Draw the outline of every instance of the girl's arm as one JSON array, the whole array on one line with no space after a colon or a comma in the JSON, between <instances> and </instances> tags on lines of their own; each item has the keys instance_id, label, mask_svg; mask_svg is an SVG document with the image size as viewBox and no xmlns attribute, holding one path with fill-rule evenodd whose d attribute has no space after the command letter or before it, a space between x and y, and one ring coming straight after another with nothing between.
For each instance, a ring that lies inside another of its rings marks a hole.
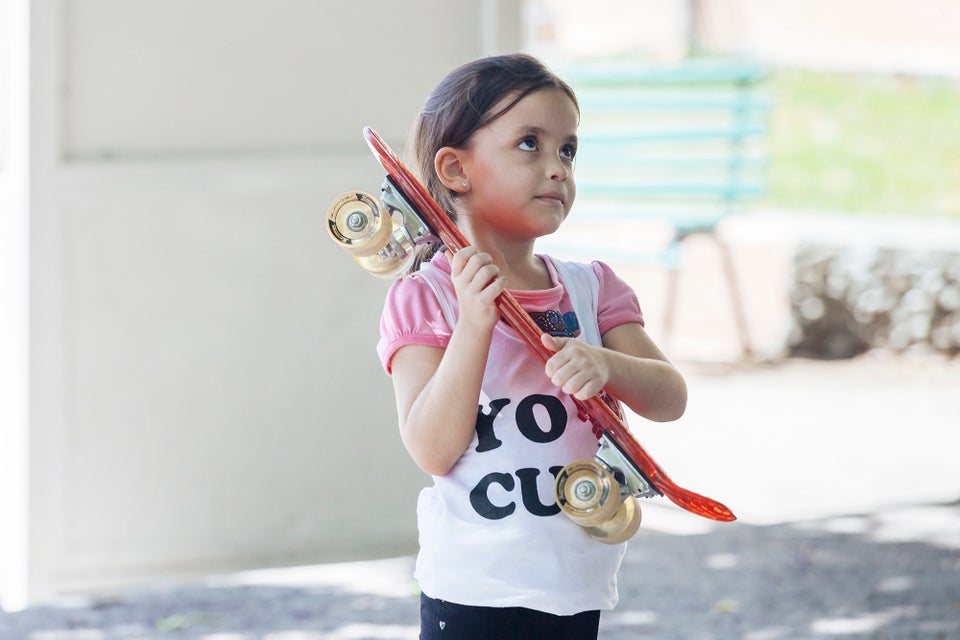
<instances>
[{"instance_id":1,"label":"girl's arm","mask_svg":"<svg viewBox=\"0 0 960 640\"><path fill-rule=\"evenodd\" d=\"M475 428L481 387L493 330L500 316L493 301L504 288L504 282L489 255L480 253L474 247L468 247L452 256L451 269L459 305L459 318L446 348L411 345L399 349L392 358L391 365L401 437L417 466L431 475L444 475L450 470L472 441Z\"/></svg>"},{"instance_id":2,"label":"girl's arm","mask_svg":"<svg viewBox=\"0 0 960 640\"><path fill-rule=\"evenodd\" d=\"M565 392L581 400L589 398L605 388L637 414L653 421L671 421L679 418L685 412L687 397L686 383L680 373L667 359L639 323L625 323L612 328L602 336L603 348L590 346L582 341L570 338L558 338L543 334L543 345L557 352L547 361L545 370L550 379Z\"/></svg>"}]
</instances>

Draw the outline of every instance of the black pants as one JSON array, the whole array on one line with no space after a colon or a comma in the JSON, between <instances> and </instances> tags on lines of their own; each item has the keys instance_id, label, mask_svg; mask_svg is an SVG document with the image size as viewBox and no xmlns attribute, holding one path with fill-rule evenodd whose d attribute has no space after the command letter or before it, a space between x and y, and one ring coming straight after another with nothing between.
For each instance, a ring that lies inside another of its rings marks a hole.
<instances>
[{"instance_id":1,"label":"black pants","mask_svg":"<svg viewBox=\"0 0 960 640\"><path fill-rule=\"evenodd\" d=\"M600 611L588 611L569 616L559 616L520 607L501 608L468 606L436 600L422 593L420 610L421 624L420 640L597 640Z\"/></svg>"}]
</instances>

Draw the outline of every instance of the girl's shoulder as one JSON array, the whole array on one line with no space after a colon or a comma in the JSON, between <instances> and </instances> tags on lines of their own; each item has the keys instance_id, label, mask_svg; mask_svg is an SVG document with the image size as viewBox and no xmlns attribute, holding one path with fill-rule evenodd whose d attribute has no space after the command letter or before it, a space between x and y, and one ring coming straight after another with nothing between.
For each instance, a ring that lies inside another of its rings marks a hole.
<instances>
[{"instance_id":1,"label":"girl's shoulder","mask_svg":"<svg viewBox=\"0 0 960 640\"><path fill-rule=\"evenodd\" d=\"M613 269L605 262L598 260L588 262L566 261L545 254L541 256L552 265L560 277L571 277L585 280L592 275L599 284L601 291L608 285L615 287L626 286L625 281L617 275Z\"/></svg>"},{"instance_id":2,"label":"girl's shoulder","mask_svg":"<svg viewBox=\"0 0 960 640\"><path fill-rule=\"evenodd\" d=\"M457 307L456 294L451 275L449 261L445 254L438 254L429 262L421 264L418 270L395 281L388 292L384 307L383 320L391 324L407 327L418 326L418 327L431 326L436 318L443 318L450 327L456 325Z\"/></svg>"},{"instance_id":3,"label":"girl's shoulder","mask_svg":"<svg viewBox=\"0 0 960 640\"><path fill-rule=\"evenodd\" d=\"M601 334L614 326L627 322L636 322L644 325L643 314L634 289L606 263L599 260L588 262L570 262L549 258L562 279L572 280L572 284L583 291L591 290L595 295Z\"/></svg>"},{"instance_id":4,"label":"girl's shoulder","mask_svg":"<svg viewBox=\"0 0 960 640\"><path fill-rule=\"evenodd\" d=\"M444 254L437 254L432 260L422 263L417 270L403 276L394 281L388 294L388 298L397 297L403 298L411 296L420 297L425 291L429 291L438 285L443 286L448 282L452 282L449 261Z\"/></svg>"},{"instance_id":5,"label":"girl's shoulder","mask_svg":"<svg viewBox=\"0 0 960 640\"><path fill-rule=\"evenodd\" d=\"M453 291L448 268L445 274L439 265L430 266L425 263L419 271L396 280L388 291L381 316L379 340L377 350L386 371L390 373L392 356L401 347L414 344L444 348L449 339L455 319L455 301L450 300L446 282Z\"/></svg>"}]
</instances>

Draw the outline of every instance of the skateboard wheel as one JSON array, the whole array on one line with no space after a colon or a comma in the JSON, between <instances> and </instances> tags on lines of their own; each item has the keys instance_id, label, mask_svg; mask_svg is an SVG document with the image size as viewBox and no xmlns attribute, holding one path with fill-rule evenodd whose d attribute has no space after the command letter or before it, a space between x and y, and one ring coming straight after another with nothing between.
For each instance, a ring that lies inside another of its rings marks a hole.
<instances>
[{"instance_id":1,"label":"skateboard wheel","mask_svg":"<svg viewBox=\"0 0 960 640\"><path fill-rule=\"evenodd\" d=\"M375 254L386 246L391 241L393 230L393 222L391 217L383 213L376 200L369 194L362 192L350 192L342 195L333 202L328 209L327 215L328 231L333 240L355 257L369 256Z\"/></svg>"},{"instance_id":2,"label":"skateboard wheel","mask_svg":"<svg viewBox=\"0 0 960 640\"><path fill-rule=\"evenodd\" d=\"M381 251L375 254L366 256L354 256L354 260L363 268L375 276L383 278L394 278L403 275L411 266L415 258L415 254L409 253L402 255L395 252Z\"/></svg>"},{"instance_id":3,"label":"skateboard wheel","mask_svg":"<svg viewBox=\"0 0 960 640\"><path fill-rule=\"evenodd\" d=\"M629 540L639 529L641 522L641 508L636 498L629 495L617 510L613 518L599 525L583 527L594 539L607 544L617 544Z\"/></svg>"},{"instance_id":4,"label":"skateboard wheel","mask_svg":"<svg viewBox=\"0 0 960 640\"><path fill-rule=\"evenodd\" d=\"M621 492L619 483L610 472L594 460L583 460L571 463L564 467L557 476L555 487L557 501L562 510L575 522L583 527L599 525L613 518L621 503Z\"/></svg>"}]
</instances>

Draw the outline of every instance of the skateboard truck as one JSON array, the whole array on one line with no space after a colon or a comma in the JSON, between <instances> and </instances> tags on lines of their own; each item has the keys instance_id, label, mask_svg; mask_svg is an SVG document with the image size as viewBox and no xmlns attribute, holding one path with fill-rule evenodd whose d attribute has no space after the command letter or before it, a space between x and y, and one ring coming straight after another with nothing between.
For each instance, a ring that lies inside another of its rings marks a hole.
<instances>
[{"instance_id":1,"label":"skateboard truck","mask_svg":"<svg viewBox=\"0 0 960 640\"><path fill-rule=\"evenodd\" d=\"M392 218L399 226L410 243L419 244L429 239L437 239L437 237L417 212L415 208L406 198L390 177L387 177L381 186L381 193L380 202L389 212Z\"/></svg>"},{"instance_id":2,"label":"skateboard truck","mask_svg":"<svg viewBox=\"0 0 960 640\"><path fill-rule=\"evenodd\" d=\"M375 276L391 279L401 276L413 262L417 245L435 236L427 225L389 177L382 184L379 205L371 194L358 191L344 193L330 205L327 216L328 230L332 238L351 255L360 266Z\"/></svg>"},{"instance_id":3,"label":"skateboard truck","mask_svg":"<svg viewBox=\"0 0 960 640\"><path fill-rule=\"evenodd\" d=\"M655 488L643 474L636 467L616 444L605 434L599 438L599 449L595 457L597 461L606 466L620 483L624 493L639 498L648 498L664 495Z\"/></svg>"},{"instance_id":4,"label":"skateboard truck","mask_svg":"<svg viewBox=\"0 0 960 640\"><path fill-rule=\"evenodd\" d=\"M593 460L580 460L569 464L558 473L555 483L555 493L560 509L596 540L609 544L616 544L627 540L635 534L640 525L641 511L637 498L650 497L663 495L636 466L610 437L603 433L599 439L599 449Z\"/></svg>"}]
</instances>

